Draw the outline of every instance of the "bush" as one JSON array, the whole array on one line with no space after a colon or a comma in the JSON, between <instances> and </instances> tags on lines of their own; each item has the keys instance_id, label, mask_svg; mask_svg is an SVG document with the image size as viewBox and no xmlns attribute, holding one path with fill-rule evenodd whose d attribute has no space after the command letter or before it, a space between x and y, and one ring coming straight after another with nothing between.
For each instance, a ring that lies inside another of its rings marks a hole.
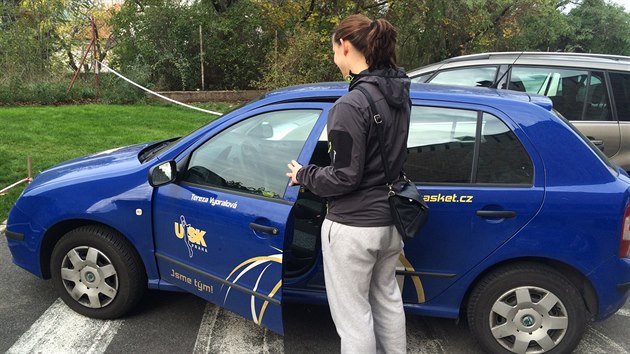
<instances>
[{"instance_id":1,"label":"bush","mask_svg":"<svg viewBox=\"0 0 630 354\"><path fill-rule=\"evenodd\" d=\"M17 78L0 80L0 105L40 104L45 105L78 103L96 101L96 82L93 74L81 74L75 82L71 91L67 93L72 77L71 75L31 82L27 82ZM110 73L102 73L98 76L100 80L99 89L99 101L111 104L128 104L144 102L146 98L145 92ZM143 81L133 74L130 75L132 80Z\"/></svg>"},{"instance_id":2,"label":"bush","mask_svg":"<svg viewBox=\"0 0 630 354\"><path fill-rule=\"evenodd\" d=\"M114 104L128 104L144 102L146 99L146 92L140 89L111 73L106 73L101 75L100 86L100 99L103 103ZM131 72L125 72L124 75L133 81L147 88L147 79L146 75L143 75L141 70L134 70Z\"/></svg>"}]
</instances>

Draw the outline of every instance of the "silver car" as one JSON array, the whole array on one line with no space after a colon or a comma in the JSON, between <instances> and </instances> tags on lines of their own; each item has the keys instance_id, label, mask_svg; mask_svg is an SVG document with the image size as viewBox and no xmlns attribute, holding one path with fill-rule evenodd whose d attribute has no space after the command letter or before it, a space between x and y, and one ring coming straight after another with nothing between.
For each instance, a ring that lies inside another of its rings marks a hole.
<instances>
[{"instance_id":1,"label":"silver car","mask_svg":"<svg viewBox=\"0 0 630 354\"><path fill-rule=\"evenodd\" d=\"M413 70L409 74L413 82L440 84L489 87L529 92L548 96L553 102L554 108L569 120L611 159L627 171L630 171L630 57L598 54L541 52L497 52L460 56Z\"/></svg>"}]
</instances>

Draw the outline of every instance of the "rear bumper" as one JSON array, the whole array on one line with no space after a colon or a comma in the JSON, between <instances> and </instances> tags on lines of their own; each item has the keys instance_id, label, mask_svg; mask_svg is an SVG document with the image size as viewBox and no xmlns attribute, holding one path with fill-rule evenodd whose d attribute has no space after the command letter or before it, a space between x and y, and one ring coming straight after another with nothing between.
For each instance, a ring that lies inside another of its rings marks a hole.
<instances>
[{"instance_id":1,"label":"rear bumper","mask_svg":"<svg viewBox=\"0 0 630 354\"><path fill-rule=\"evenodd\" d=\"M596 291L598 299L598 309L595 320L604 320L618 311L626 302L630 296L630 259L626 258L613 257L609 261L604 263L588 276L592 283Z\"/></svg>"}]
</instances>

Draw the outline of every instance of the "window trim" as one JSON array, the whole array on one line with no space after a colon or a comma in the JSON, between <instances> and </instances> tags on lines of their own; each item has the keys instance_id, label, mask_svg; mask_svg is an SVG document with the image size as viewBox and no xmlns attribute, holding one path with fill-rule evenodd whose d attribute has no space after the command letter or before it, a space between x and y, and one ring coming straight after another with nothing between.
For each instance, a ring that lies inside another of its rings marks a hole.
<instances>
[{"instance_id":1,"label":"window trim","mask_svg":"<svg viewBox=\"0 0 630 354\"><path fill-rule=\"evenodd\" d=\"M610 75L611 72L615 73L620 74L630 75L630 71L626 72L620 72L612 70L604 70L604 76L606 80L606 87L608 91L609 99L611 106L611 110L613 117L613 121L618 123L623 122L618 115L616 102L615 95L613 91L612 82Z\"/></svg>"}]
</instances>

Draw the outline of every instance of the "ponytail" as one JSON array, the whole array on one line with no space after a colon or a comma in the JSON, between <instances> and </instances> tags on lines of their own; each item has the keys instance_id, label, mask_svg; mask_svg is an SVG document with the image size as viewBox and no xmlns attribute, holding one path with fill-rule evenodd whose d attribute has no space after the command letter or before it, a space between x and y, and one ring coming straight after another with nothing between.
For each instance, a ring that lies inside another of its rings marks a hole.
<instances>
[{"instance_id":1,"label":"ponytail","mask_svg":"<svg viewBox=\"0 0 630 354\"><path fill-rule=\"evenodd\" d=\"M395 51L396 43L396 32L393 26L386 19L377 19L371 23L369 32L367 38L367 49L364 54L370 69L396 68L396 55Z\"/></svg>"},{"instance_id":2,"label":"ponytail","mask_svg":"<svg viewBox=\"0 0 630 354\"><path fill-rule=\"evenodd\" d=\"M389 21L383 19L379 19L372 21L364 15L352 15L341 21L333 33L333 41L338 42L340 39L347 40L358 50L365 56L370 71L378 69L396 68L396 55L395 51L396 43L396 31Z\"/></svg>"}]
</instances>

